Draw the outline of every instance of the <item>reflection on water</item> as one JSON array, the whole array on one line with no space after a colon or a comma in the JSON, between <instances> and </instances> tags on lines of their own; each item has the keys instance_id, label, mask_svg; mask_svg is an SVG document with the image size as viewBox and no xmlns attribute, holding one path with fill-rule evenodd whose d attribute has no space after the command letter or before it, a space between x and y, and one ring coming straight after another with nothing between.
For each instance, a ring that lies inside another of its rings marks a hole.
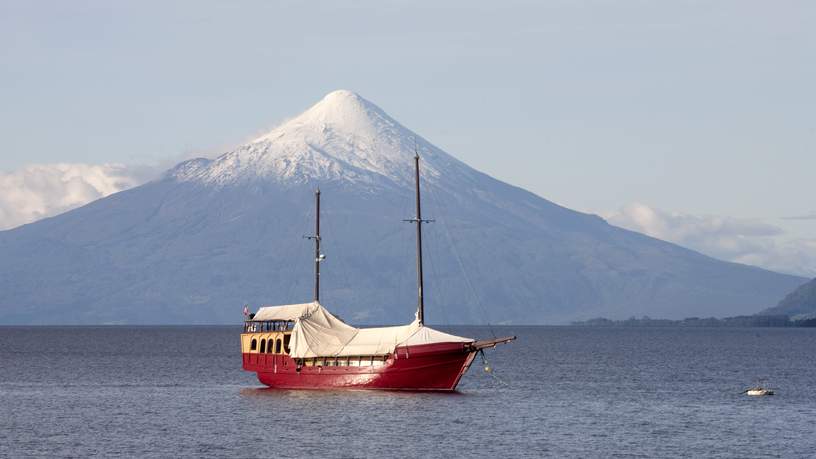
<instances>
[{"instance_id":1,"label":"reflection on water","mask_svg":"<svg viewBox=\"0 0 816 459\"><path fill-rule=\"evenodd\" d=\"M610 456L615 455L756 457L777 455L808 457L816 450L816 398L811 391L816 372L812 362L816 339L815 329L592 329L561 327L507 327L497 333L519 335L518 341L487 353L496 379L475 363L454 394L366 390L308 391L275 390L261 387L253 374L242 372L236 327L81 327L73 328L0 328L0 407L0 457L57 455L166 457L172 456L398 456L451 457L474 456ZM777 389L775 397L750 398L739 392L761 378ZM487 329L462 327L449 330L457 334L484 337Z\"/></svg>"}]
</instances>

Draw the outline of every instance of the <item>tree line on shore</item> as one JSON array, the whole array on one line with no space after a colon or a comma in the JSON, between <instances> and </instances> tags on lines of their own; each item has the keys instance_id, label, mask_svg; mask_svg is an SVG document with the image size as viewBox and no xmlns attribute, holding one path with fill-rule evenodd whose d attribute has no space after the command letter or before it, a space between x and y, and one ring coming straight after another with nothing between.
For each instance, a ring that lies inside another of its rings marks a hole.
<instances>
[{"instance_id":1,"label":"tree line on shore","mask_svg":"<svg viewBox=\"0 0 816 459\"><path fill-rule=\"evenodd\" d=\"M816 318L794 319L786 315L751 315L720 318L710 317L706 318L692 317L679 320L663 319L654 319L648 316L644 316L640 318L632 317L622 320L613 320L605 318L596 318L583 321L571 322L575 326L606 327L816 327Z\"/></svg>"}]
</instances>

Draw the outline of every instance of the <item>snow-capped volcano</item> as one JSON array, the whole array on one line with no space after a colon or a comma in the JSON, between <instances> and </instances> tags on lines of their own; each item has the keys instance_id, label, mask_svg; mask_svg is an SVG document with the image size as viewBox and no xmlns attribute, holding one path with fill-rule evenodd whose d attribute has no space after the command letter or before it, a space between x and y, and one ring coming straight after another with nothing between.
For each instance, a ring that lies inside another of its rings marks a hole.
<instances>
[{"instance_id":1,"label":"snow-capped volcano","mask_svg":"<svg viewBox=\"0 0 816 459\"><path fill-rule=\"evenodd\" d=\"M423 174L426 179L433 179L439 176L438 162L451 163L454 159L399 123L374 104L351 91L338 90L330 93L308 110L257 138L211 161L198 159L182 163L170 173L177 179L215 184L224 184L261 179L290 183L343 180L351 182L368 184L384 181L408 183L412 180L410 159L417 151L423 158Z\"/></svg>"},{"instance_id":2,"label":"snow-capped volcano","mask_svg":"<svg viewBox=\"0 0 816 459\"><path fill-rule=\"evenodd\" d=\"M181 163L158 180L107 197L58 216L0 233L0 323L236 323L244 305L299 303L312 299L313 247L301 237L311 232L314 185L323 189L321 242L328 257L321 270L321 300L333 311L355 323L404 323L412 319L416 305L413 227L400 221L413 213L412 157L416 148L421 155L425 214L438 220L423 234L427 264L425 283L426 317L430 323L557 323L596 317L622 318L638 315L672 318L740 315L759 311L802 283L804 279L713 259L681 247L609 225L599 217L572 211L473 169L425 141L364 98L345 90L331 93L308 110L267 133L212 160L198 159Z\"/></svg>"}]
</instances>

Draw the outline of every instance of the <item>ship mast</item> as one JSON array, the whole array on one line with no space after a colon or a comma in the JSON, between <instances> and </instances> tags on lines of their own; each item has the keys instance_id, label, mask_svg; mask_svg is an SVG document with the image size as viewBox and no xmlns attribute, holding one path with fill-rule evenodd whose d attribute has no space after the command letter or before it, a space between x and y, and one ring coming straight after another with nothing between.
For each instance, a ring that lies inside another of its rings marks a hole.
<instances>
[{"instance_id":1,"label":"ship mast","mask_svg":"<svg viewBox=\"0 0 816 459\"><path fill-rule=\"evenodd\" d=\"M314 261L315 265L314 270L315 275L314 284L314 301L319 303L320 285L320 262L325 259L325 255L322 254L320 250L320 244L321 240L320 235L320 195L321 193L319 187L315 190L315 233L311 236L304 236L304 237L315 241L315 248Z\"/></svg>"},{"instance_id":2,"label":"ship mast","mask_svg":"<svg viewBox=\"0 0 816 459\"><path fill-rule=\"evenodd\" d=\"M422 243L422 223L430 223L434 220L422 219L421 210L420 184L419 157L418 153L415 153L414 161L415 163L415 176L416 214L415 218L406 220L408 222L416 223L417 236L416 240L417 244L417 255L416 259L417 275L418 300L417 313L417 319L420 325L424 324L424 304L423 281Z\"/></svg>"}]
</instances>

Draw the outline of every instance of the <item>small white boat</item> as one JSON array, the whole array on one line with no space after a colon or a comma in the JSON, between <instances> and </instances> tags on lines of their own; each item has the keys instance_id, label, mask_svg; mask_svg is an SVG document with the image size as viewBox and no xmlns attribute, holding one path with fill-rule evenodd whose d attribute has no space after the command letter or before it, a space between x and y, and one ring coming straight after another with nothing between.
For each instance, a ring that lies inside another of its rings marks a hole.
<instances>
[{"instance_id":1,"label":"small white boat","mask_svg":"<svg viewBox=\"0 0 816 459\"><path fill-rule=\"evenodd\" d=\"M745 390L744 393L750 396L765 396L774 395L774 390L757 386L758 387L753 387Z\"/></svg>"}]
</instances>

